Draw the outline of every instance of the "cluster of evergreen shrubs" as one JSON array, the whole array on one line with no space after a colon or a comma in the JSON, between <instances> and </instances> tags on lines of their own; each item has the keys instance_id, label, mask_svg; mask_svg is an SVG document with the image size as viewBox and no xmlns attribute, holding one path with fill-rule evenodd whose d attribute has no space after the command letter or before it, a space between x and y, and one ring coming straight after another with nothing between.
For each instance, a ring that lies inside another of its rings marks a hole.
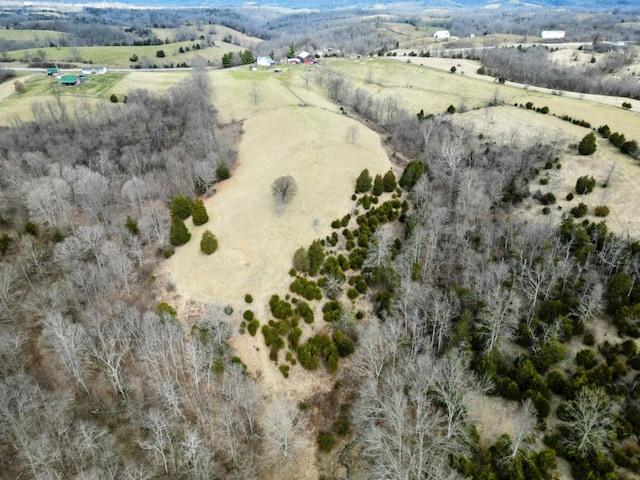
<instances>
[{"instance_id":1,"label":"cluster of evergreen shrubs","mask_svg":"<svg viewBox=\"0 0 640 480\"><path fill-rule=\"evenodd\" d=\"M591 128L591 124L585 120L575 119L570 116L566 114L559 117L560 119L571 123L575 125L581 126L587 128Z\"/></svg>"},{"instance_id":2,"label":"cluster of evergreen shrubs","mask_svg":"<svg viewBox=\"0 0 640 480\"><path fill-rule=\"evenodd\" d=\"M627 140L624 134L617 132L611 132L611 131L608 125L603 125L598 127L597 131L601 134L603 138L608 138L610 142L616 147L620 149L621 152L632 156L635 158L638 153L638 144L636 140Z\"/></svg>"},{"instance_id":3,"label":"cluster of evergreen shrubs","mask_svg":"<svg viewBox=\"0 0 640 480\"><path fill-rule=\"evenodd\" d=\"M393 171L373 177L366 168L357 178L353 200L364 209L363 213L348 214L333 221L331 225L335 231L324 239L315 239L308 248L300 247L294 254L291 275L294 279L290 285L290 293L283 299L276 294L271 297L269 304L273 319L260 327L266 344L270 349L270 358L277 363L279 359L279 351L289 346L284 360L291 365L280 364L281 371L285 377L289 375L290 366L299 362L304 368L313 370L323 363L330 373L338 368L339 359L352 353L355 347L348 325L355 315L338 298L344 293L353 302L361 295L373 288L378 312L388 309L393 295L393 284L390 280L388 270L381 265L365 266L369 249L375 241L374 234L381 225L396 221L406 222L409 206L408 202L400 199L401 191ZM314 309L308 302L323 301L323 288L328 299L321 307L324 321L333 325L333 334L320 333L310 338L303 344L299 344L302 332L299 326L301 320L309 324L314 322ZM410 190L426 171L425 165L414 161L407 165L400 181L400 187ZM246 327L251 331L260 325L247 310L245 319ZM396 238L388 250L392 257L398 254L402 246L402 241ZM391 198L379 204L379 199L384 193L391 194ZM363 319L363 312L356 312L355 319Z\"/></svg>"},{"instance_id":4,"label":"cluster of evergreen shrubs","mask_svg":"<svg viewBox=\"0 0 640 480\"><path fill-rule=\"evenodd\" d=\"M180 246L186 244L191 238L191 234L183 221L191 216L194 225L199 226L207 223L209 219L207 211L203 201L199 198L192 202L190 198L180 193L172 199L170 210L172 220L170 232L170 241L173 246ZM214 253L218 248L218 241L215 235L207 229L202 235L200 243L200 248L203 253L210 255ZM133 232L134 223L128 218L127 228ZM137 229L137 224L134 228Z\"/></svg>"}]
</instances>

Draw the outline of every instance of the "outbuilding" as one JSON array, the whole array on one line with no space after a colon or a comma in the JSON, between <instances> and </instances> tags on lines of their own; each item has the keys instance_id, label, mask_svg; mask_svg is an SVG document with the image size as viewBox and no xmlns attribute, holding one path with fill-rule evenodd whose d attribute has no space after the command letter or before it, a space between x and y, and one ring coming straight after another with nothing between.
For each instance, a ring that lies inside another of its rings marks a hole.
<instances>
[{"instance_id":1,"label":"outbuilding","mask_svg":"<svg viewBox=\"0 0 640 480\"><path fill-rule=\"evenodd\" d=\"M433 38L439 39L450 38L450 32L447 30L444 30L440 31L436 31L433 36Z\"/></svg>"},{"instance_id":2,"label":"outbuilding","mask_svg":"<svg viewBox=\"0 0 640 480\"><path fill-rule=\"evenodd\" d=\"M47 76L56 76L60 74L60 72L58 68L56 67L54 68L47 68L46 73Z\"/></svg>"},{"instance_id":3,"label":"outbuilding","mask_svg":"<svg viewBox=\"0 0 640 480\"><path fill-rule=\"evenodd\" d=\"M78 76L74 75L62 75L60 78L60 85L65 86L74 86L79 84L80 82Z\"/></svg>"}]
</instances>

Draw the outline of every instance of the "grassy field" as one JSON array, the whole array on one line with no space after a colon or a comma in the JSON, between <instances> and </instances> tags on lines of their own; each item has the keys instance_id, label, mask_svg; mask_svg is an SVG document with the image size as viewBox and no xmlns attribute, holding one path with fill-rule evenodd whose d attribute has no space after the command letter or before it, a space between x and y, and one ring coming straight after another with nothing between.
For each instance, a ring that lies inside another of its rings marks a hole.
<instances>
[{"instance_id":1,"label":"grassy field","mask_svg":"<svg viewBox=\"0 0 640 480\"><path fill-rule=\"evenodd\" d=\"M4 29L0 29L0 39L19 41L31 41L34 43L34 47L49 46L49 41L55 41L66 36L66 33L53 30L18 30L8 29L10 30Z\"/></svg>"},{"instance_id":2,"label":"grassy field","mask_svg":"<svg viewBox=\"0 0 640 480\"><path fill-rule=\"evenodd\" d=\"M424 108L425 113L441 114L452 104L457 108L463 100L469 108L477 108L485 106L492 100L498 87L488 88L487 84L481 80L452 74L448 72L423 67L412 63L396 62L385 59L363 59L355 61L337 60L326 63L329 67L339 72L343 72L357 87L366 89L374 95L381 98L392 96L396 98L400 106L411 112L417 112Z\"/></svg>"},{"instance_id":3,"label":"grassy field","mask_svg":"<svg viewBox=\"0 0 640 480\"><path fill-rule=\"evenodd\" d=\"M268 299L272 294L286 292L292 279L288 274L295 250L331 233L330 222L350 212L352 207L351 197L357 175L366 167L373 173L383 173L391 167L378 135L346 116L319 108L287 105L257 113L243 123L244 132L240 140L238 162L231 179L218 185L216 193L205 201L210 221L199 228L187 222L192 234L192 240L177 251L164 265L159 277L172 279L177 288L168 301L184 311L192 301L213 301L232 305L238 314L232 318L239 323L246 293L252 293L254 313L260 320L269 318ZM311 372L295 367L296 382L283 382L282 375L270 360L261 336L236 335L232 339L233 348L256 378L267 395L283 394L296 401L304 399L312 392L327 391L333 384L332 378L323 373ZM297 182L299 193L280 215L275 212L270 187L274 179L283 175L292 175ZM207 257L198 250L200 237L207 228L217 236L220 246L215 254ZM359 128L358 140L353 144L346 137L350 127ZM305 337L323 326L321 322L305 327ZM318 478L314 473L306 471L296 478ZM230 116L238 114L226 112L221 107L221 115ZM271 88L278 91L277 82ZM237 323L232 330L237 333Z\"/></svg>"},{"instance_id":4,"label":"grassy field","mask_svg":"<svg viewBox=\"0 0 640 480\"><path fill-rule=\"evenodd\" d=\"M359 87L381 97L393 94L403 108L417 113L421 108L427 113L442 114L450 104L460 110L486 107L489 103L524 104L530 101L537 107L548 106L551 114L559 116L568 115L574 118L588 121L594 127L607 123L613 131L620 131L633 138L635 132L640 132L640 102L622 98L563 93L555 94L515 85L494 83L491 77L476 75L479 63L465 60L411 57L395 58L388 57L379 59L363 59L355 61L335 60L326 63L329 67L346 75ZM635 105L630 112L621 108L621 103L626 100ZM454 75L449 70L453 65L458 69ZM432 69L426 65L438 67Z\"/></svg>"},{"instance_id":5,"label":"grassy field","mask_svg":"<svg viewBox=\"0 0 640 480\"><path fill-rule=\"evenodd\" d=\"M145 89L155 93L161 94L173 87L177 85L191 73L188 71L174 71L169 70L157 72L147 72L133 71L122 76L122 78L111 86L110 91L118 96L122 96L135 89Z\"/></svg>"},{"instance_id":6,"label":"grassy field","mask_svg":"<svg viewBox=\"0 0 640 480\"><path fill-rule=\"evenodd\" d=\"M210 75L214 93L214 104L219 108L221 121L228 122L249 118L259 113L263 113L285 107L297 106L301 103L335 112L339 112L339 107L327 99L315 82L312 74L315 67L299 66L284 67L282 72L276 73L271 70L252 71L247 67L238 67L230 69L211 71ZM231 96L228 92L235 92Z\"/></svg>"},{"instance_id":7,"label":"grassy field","mask_svg":"<svg viewBox=\"0 0 640 480\"><path fill-rule=\"evenodd\" d=\"M191 63L196 56L201 56L207 60L220 62L222 55L230 51L240 51L244 48L222 42L216 42L216 46L183 53L179 52L180 47L191 49L194 43L189 41L157 46L110 46L78 47L74 49L70 47L51 47L39 49L18 50L8 53L9 57L19 60L23 59L26 55L34 55L37 50L44 50L46 54L46 61L69 62L79 65L90 63L97 65L105 65L112 68L128 68L134 63L129 60L133 55L137 55L140 62L146 56L150 64L155 64L159 66L182 63ZM159 59L156 55L159 50L164 51L165 57Z\"/></svg>"},{"instance_id":8,"label":"grassy field","mask_svg":"<svg viewBox=\"0 0 640 480\"><path fill-rule=\"evenodd\" d=\"M640 218L636 212L637 207L635 195L640 178L640 164L611 145L607 140L597 136L598 150L591 156L581 156L570 146L578 143L590 130L547 115L543 115L529 110L507 106L499 106L452 116L454 121L472 125L476 131L498 142L527 146L537 142L559 142L561 169L541 170L540 177L548 178L548 185L541 185L538 178L530 183L531 194L539 190L543 193L552 192L558 201L552 206L548 218L541 214L543 206L533 198L527 199L520 210L521 214L532 220L559 222L568 211L582 202L588 205L589 213L586 218L596 222L603 219L594 216L594 206L607 205L612 210L605 220L610 229L624 235L628 234L636 238L640 237ZM567 193L573 192L577 178L585 175L595 177L598 186L591 194L583 196L576 195L572 201L566 200ZM602 187L608 181L608 187Z\"/></svg>"},{"instance_id":9,"label":"grassy field","mask_svg":"<svg viewBox=\"0 0 640 480\"><path fill-rule=\"evenodd\" d=\"M0 85L0 125L8 125L17 119L27 121L33 118L32 107L34 103L46 103L55 101L55 95L59 94L61 101L70 109L87 104L95 105L100 103L110 104L109 99L112 93L121 94L113 88L117 84L127 75L123 73L110 73L103 75L90 75L86 81L76 87L60 87L58 79L47 77L43 74L33 74L25 75L19 78L26 85L23 93L16 93L12 82L8 82L10 86L6 84Z\"/></svg>"}]
</instances>

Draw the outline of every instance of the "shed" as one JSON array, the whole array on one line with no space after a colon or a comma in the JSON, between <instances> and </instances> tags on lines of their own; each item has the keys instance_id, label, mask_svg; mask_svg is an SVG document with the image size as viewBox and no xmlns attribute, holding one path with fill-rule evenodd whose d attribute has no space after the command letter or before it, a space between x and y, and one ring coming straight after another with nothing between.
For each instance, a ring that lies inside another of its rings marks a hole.
<instances>
[{"instance_id":1,"label":"shed","mask_svg":"<svg viewBox=\"0 0 640 480\"><path fill-rule=\"evenodd\" d=\"M440 31L436 31L433 36L433 38L440 39L445 38L449 38L450 36L450 32L447 30L444 30Z\"/></svg>"},{"instance_id":2,"label":"shed","mask_svg":"<svg viewBox=\"0 0 640 480\"><path fill-rule=\"evenodd\" d=\"M55 68L47 68L46 73L47 76L56 76L60 74L60 72L58 68L57 67Z\"/></svg>"},{"instance_id":3,"label":"shed","mask_svg":"<svg viewBox=\"0 0 640 480\"><path fill-rule=\"evenodd\" d=\"M80 81L76 75L62 75L60 78L60 84L63 86L74 86L80 83Z\"/></svg>"}]
</instances>

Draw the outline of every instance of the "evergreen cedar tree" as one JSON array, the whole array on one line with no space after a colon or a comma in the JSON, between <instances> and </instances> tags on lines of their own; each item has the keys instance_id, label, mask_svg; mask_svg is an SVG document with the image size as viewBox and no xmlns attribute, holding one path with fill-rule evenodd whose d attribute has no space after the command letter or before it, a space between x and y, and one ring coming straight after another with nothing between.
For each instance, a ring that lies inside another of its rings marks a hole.
<instances>
[{"instance_id":1,"label":"evergreen cedar tree","mask_svg":"<svg viewBox=\"0 0 640 480\"><path fill-rule=\"evenodd\" d=\"M406 190L411 190L415 185L425 171L427 167L422 163L416 160L412 160L407 166L404 171L400 179L399 185Z\"/></svg>"},{"instance_id":2,"label":"evergreen cedar tree","mask_svg":"<svg viewBox=\"0 0 640 480\"><path fill-rule=\"evenodd\" d=\"M217 250L218 246L218 241L214 234L210 231L206 230L203 234L201 239L200 246L202 252L208 255L213 254Z\"/></svg>"},{"instance_id":3,"label":"evergreen cedar tree","mask_svg":"<svg viewBox=\"0 0 640 480\"><path fill-rule=\"evenodd\" d=\"M209 218L206 209L205 205L201 199L196 199L193 205L192 210L192 216L194 225L199 226L204 224L208 222Z\"/></svg>"},{"instance_id":4,"label":"evergreen cedar tree","mask_svg":"<svg viewBox=\"0 0 640 480\"><path fill-rule=\"evenodd\" d=\"M583 176L578 178L575 188L576 192L581 195L587 194L592 192L596 185L596 180L592 177L587 176Z\"/></svg>"},{"instance_id":5,"label":"evergreen cedar tree","mask_svg":"<svg viewBox=\"0 0 640 480\"><path fill-rule=\"evenodd\" d=\"M191 236L189 232L182 219L176 216L172 217L172 222L170 232L170 241L173 246L180 246L186 244L190 240Z\"/></svg>"},{"instance_id":6,"label":"evergreen cedar tree","mask_svg":"<svg viewBox=\"0 0 640 480\"><path fill-rule=\"evenodd\" d=\"M180 195L175 196L171 204L170 211L172 217L177 217L183 220L187 219L191 215L192 211L192 203L190 199L182 194L178 194Z\"/></svg>"},{"instance_id":7,"label":"evergreen cedar tree","mask_svg":"<svg viewBox=\"0 0 640 480\"><path fill-rule=\"evenodd\" d=\"M383 187L385 192L393 192L397 188L397 184L395 176L392 170L389 170L385 175L383 178Z\"/></svg>"},{"instance_id":8,"label":"evergreen cedar tree","mask_svg":"<svg viewBox=\"0 0 640 480\"><path fill-rule=\"evenodd\" d=\"M584 137L581 141L578 147L578 152L582 155L590 155L594 153L597 149L595 133L591 132Z\"/></svg>"},{"instance_id":9,"label":"evergreen cedar tree","mask_svg":"<svg viewBox=\"0 0 640 480\"><path fill-rule=\"evenodd\" d=\"M372 187L372 183L373 181L368 169L364 169L358 177L356 181L356 186L355 193L365 193L370 191Z\"/></svg>"},{"instance_id":10,"label":"evergreen cedar tree","mask_svg":"<svg viewBox=\"0 0 640 480\"><path fill-rule=\"evenodd\" d=\"M384 186L384 184L382 176L378 174L376 176L374 180L373 189L373 193L375 196L379 196L385 191Z\"/></svg>"}]
</instances>

